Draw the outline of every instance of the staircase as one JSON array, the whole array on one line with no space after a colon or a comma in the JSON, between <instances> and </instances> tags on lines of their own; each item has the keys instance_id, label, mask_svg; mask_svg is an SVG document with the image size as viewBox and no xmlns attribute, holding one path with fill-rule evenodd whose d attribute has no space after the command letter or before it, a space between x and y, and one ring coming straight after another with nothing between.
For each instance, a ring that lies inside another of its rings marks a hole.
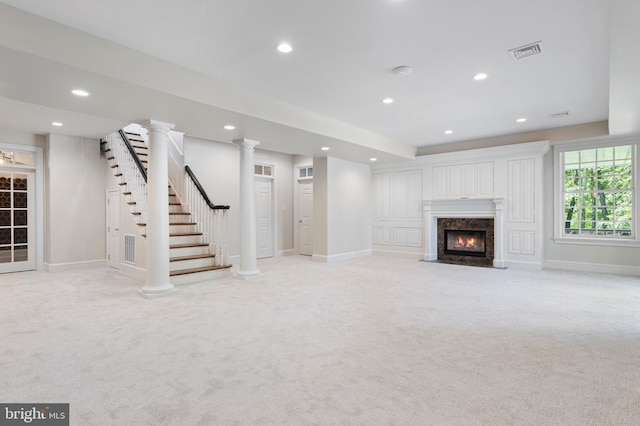
<instances>
[{"instance_id":1,"label":"staircase","mask_svg":"<svg viewBox=\"0 0 640 426\"><path fill-rule=\"evenodd\" d=\"M212 220L217 226L207 226L199 223L169 181L169 202L170 254L170 280L174 285L213 279L226 274L231 266L226 261L226 216L229 206L213 206ZM122 130L108 136L101 143L101 148L122 189L121 193L125 198L130 211L134 217L141 237L146 239L146 174L148 158L148 147L141 134ZM189 197L199 196L200 194L193 195L190 190ZM214 230L223 235L214 235ZM204 193L203 196L208 203L208 198ZM189 169L189 174L197 181ZM202 190L200 184L196 185Z\"/></svg>"}]
</instances>

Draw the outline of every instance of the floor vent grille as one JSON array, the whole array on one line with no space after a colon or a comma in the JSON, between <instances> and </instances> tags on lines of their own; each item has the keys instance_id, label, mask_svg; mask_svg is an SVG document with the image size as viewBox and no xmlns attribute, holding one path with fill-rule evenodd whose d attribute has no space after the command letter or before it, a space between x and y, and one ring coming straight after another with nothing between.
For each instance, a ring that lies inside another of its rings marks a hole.
<instances>
[{"instance_id":1,"label":"floor vent grille","mask_svg":"<svg viewBox=\"0 0 640 426\"><path fill-rule=\"evenodd\" d=\"M135 264L135 235L126 234L124 235L125 243L125 251L124 262L129 263Z\"/></svg>"}]
</instances>

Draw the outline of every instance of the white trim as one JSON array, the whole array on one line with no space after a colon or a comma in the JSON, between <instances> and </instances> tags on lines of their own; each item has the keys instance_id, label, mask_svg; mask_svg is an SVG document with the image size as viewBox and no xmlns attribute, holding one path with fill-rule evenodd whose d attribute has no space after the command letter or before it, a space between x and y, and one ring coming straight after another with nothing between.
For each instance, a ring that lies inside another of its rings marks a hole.
<instances>
[{"instance_id":1,"label":"white trim","mask_svg":"<svg viewBox=\"0 0 640 426\"><path fill-rule=\"evenodd\" d=\"M44 216L44 187L45 189L44 178L45 173L44 166L44 149L41 147L35 147L36 156L35 157L35 163L36 167L35 174L36 185L35 189L36 207L36 270L40 271L44 270Z\"/></svg>"},{"instance_id":2,"label":"white trim","mask_svg":"<svg viewBox=\"0 0 640 426\"><path fill-rule=\"evenodd\" d=\"M373 249L372 252L373 255L378 255L394 257L419 260L424 260L425 254L420 251L415 251L411 252L407 251L381 250L377 249Z\"/></svg>"},{"instance_id":3,"label":"white trim","mask_svg":"<svg viewBox=\"0 0 640 426\"><path fill-rule=\"evenodd\" d=\"M370 166L372 170L377 171L386 169L403 170L408 167L413 168L435 164L440 165L445 164L450 165L481 162L486 161L495 161L496 157L502 159L529 156L543 156L550 148L549 140L515 144L492 147L473 149L446 153L418 156L413 160L409 162L405 161L375 165Z\"/></svg>"},{"instance_id":4,"label":"white trim","mask_svg":"<svg viewBox=\"0 0 640 426\"><path fill-rule=\"evenodd\" d=\"M78 262L58 263L54 264L48 263L43 264L46 272L58 272L75 270L97 268L106 268L106 259L99 260L83 261Z\"/></svg>"},{"instance_id":5,"label":"white trim","mask_svg":"<svg viewBox=\"0 0 640 426\"><path fill-rule=\"evenodd\" d=\"M620 237L620 239L602 238L580 237L554 237L554 242L560 244L582 245L599 246L626 247L640 247L640 240L630 238Z\"/></svg>"},{"instance_id":6,"label":"white trim","mask_svg":"<svg viewBox=\"0 0 640 426\"><path fill-rule=\"evenodd\" d=\"M600 273L621 275L634 276L640 276L640 267L636 266L624 266L609 264L603 264L579 262L566 261L544 260L544 267L548 269L570 270L571 271L595 273Z\"/></svg>"},{"instance_id":7,"label":"white trim","mask_svg":"<svg viewBox=\"0 0 640 426\"><path fill-rule=\"evenodd\" d=\"M538 272L543 270L543 264L539 262L521 261L507 260L504 265L502 269L511 268L520 270L533 271Z\"/></svg>"},{"instance_id":8,"label":"white trim","mask_svg":"<svg viewBox=\"0 0 640 426\"><path fill-rule=\"evenodd\" d=\"M142 282L146 281L147 274L147 270L134 265L125 263L121 263L118 265L118 269L112 267L111 269L121 272L130 277L134 279Z\"/></svg>"},{"instance_id":9,"label":"white trim","mask_svg":"<svg viewBox=\"0 0 640 426\"><path fill-rule=\"evenodd\" d=\"M327 255L312 254L312 261L315 261L325 263L330 263L339 262L355 258L371 256L373 251L370 249L361 250L326 256Z\"/></svg>"},{"instance_id":10,"label":"white trim","mask_svg":"<svg viewBox=\"0 0 640 426\"><path fill-rule=\"evenodd\" d=\"M279 250L275 252L275 256L273 257L283 257L288 256L295 255L295 250L293 249L288 249L284 250Z\"/></svg>"}]
</instances>

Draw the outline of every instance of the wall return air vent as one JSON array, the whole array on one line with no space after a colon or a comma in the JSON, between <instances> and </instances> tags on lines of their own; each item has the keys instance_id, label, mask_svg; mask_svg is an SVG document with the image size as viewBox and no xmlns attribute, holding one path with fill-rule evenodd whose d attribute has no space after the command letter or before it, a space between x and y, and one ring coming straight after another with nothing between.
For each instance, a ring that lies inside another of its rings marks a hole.
<instances>
[{"instance_id":1,"label":"wall return air vent","mask_svg":"<svg viewBox=\"0 0 640 426\"><path fill-rule=\"evenodd\" d=\"M544 52L542 41L539 41L532 43L509 50L508 52L515 60L519 60L528 57L540 54Z\"/></svg>"}]
</instances>

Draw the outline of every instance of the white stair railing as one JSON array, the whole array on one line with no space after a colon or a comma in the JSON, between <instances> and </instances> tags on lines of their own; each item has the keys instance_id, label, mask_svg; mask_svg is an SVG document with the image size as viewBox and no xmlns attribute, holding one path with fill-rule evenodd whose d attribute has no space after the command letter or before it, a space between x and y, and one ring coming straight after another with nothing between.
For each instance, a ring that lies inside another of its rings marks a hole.
<instances>
[{"instance_id":1,"label":"white stair railing","mask_svg":"<svg viewBox=\"0 0 640 426\"><path fill-rule=\"evenodd\" d=\"M188 176L185 180L187 195L187 199L190 207L190 211L197 225L197 230L203 234L204 240L210 247L211 253L215 253L215 266L224 266L228 265L227 241L227 222L229 206L214 205L209 199L206 193L190 168L186 165L185 169Z\"/></svg>"},{"instance_id":2,"label":"white stair railing","mask_svg":"<svg viewBox=\"0 0 640 426\"><path fill-rule=\"evenodd\" d=\"M141 164L136 161L137 157L133 156L123 137L122 133L118 132L114 132L104 138L114 162L118 165L118 173L122 173L121 181L126 183L127 192L131 192L130 200L136 203L130 206L131 211L141 213L137 218L137 223L146 223L147 217L147 194L146 173L143 167L141 170Z\"/></svg>"}]
</instances>

